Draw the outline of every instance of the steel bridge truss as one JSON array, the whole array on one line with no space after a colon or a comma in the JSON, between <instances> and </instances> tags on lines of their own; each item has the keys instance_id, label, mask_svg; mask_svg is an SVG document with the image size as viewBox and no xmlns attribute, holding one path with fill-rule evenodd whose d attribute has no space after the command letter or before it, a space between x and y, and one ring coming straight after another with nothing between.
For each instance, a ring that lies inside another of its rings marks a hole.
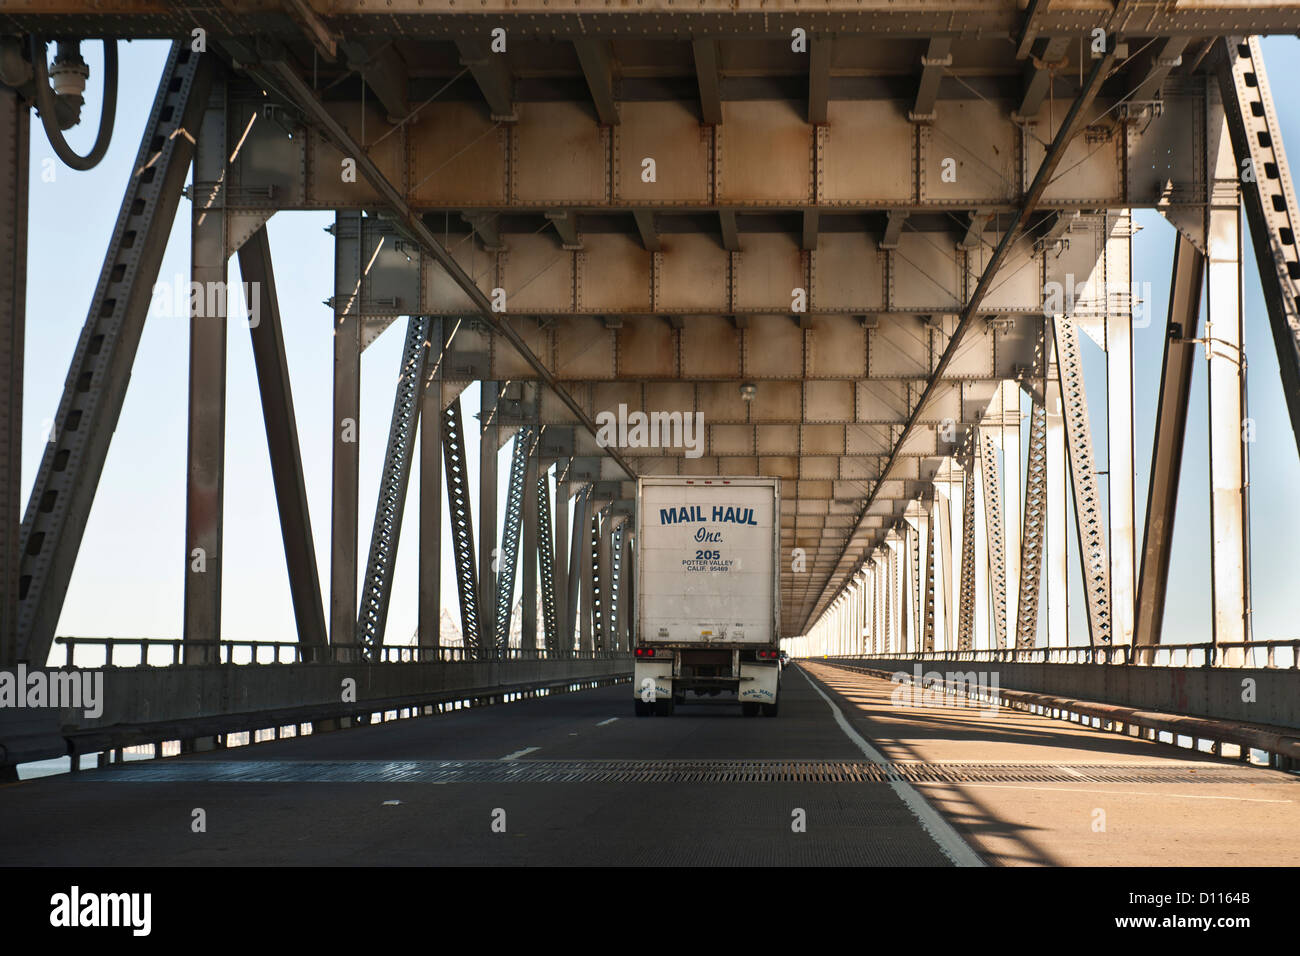
<instances>
[{"instance_id":1,"label":"steel bridge truss","mask_svg":"<svg viewBox=\"0 0 1300 956\"><path fill-rule=\"evenodd\" d=\"M618 157L654 111L596 93L592 167L555 174L602 183L600 195L546 196L546 184L504 174L472 202L420 189L412 137L427 136L428 122L355 127L306 80L290 49L270 43L263 58L198 55L176 43L163 75L12 556L4 564L18 612L0 615L0 655L45 662L131 371L154 281L191 161L194 274L222 282L230 254L264 277L273 324L253 340L301 643L354 645L370 661L381 654L417 429L430 428L441 451L464 648L483 659L508 652L517 577L523 568L523 644L553 652L626 649L636 637L630 478L635 471L720 474L734 468L785 476L797 487L781 517L783 549L826 537L834 545L802 579L787 574L782 595L802 616L785 624L805 652L903 654L1068 645L1068 512L1073 511L1088 628L1073 643L1122 648L1159 645L1159 621L1140 609L1163 604L1201 279L1214 332L1202 341L1210 364L1215 644L1240 650L1251 637L1245 523L1248 464L1239 434L1244 408L1238 205L1244 201L1298 446L1300 442L1300 217L1257 40L1232 35L1199 52L1213 72L1171 75L1179 39L1166 37L1151 69L1166 101L1147 127L1100 121L1120 104L1105 83L1116 53L1098 59L1048 138L1016 134L1013 178L979 183L958 249L908 273L933 233L925 218L955 202L927 167L944 135L988 125L937 101L932 70L904 130L912 165L896 198L854 193L835 103L809 101L809 123L791 124L799 159L782 167L800 188L771 196L738 175L746 136L777 143L768 117L746 119L744 101L705 103L706 136L693 114L672 189L652 202L634 195ZM264 223L278 208L336 208L334 521L329 635L325 631ZM200 664L219 639L225 352L204 354L217 326L192 323L185 660ZM1132 309L1128 288L1129 207L1160 207L1180 229L1143 550L1139 569L1132 490ZM399 316L409 316L363 585L356 586L356 451L342 435L358 424L360 352ZM701 457L608 447L596 439L596 414L619 403L708 414ZM1115 143L1087 171L1129 190L1093 203L1048 188L1074 137ZM1199 148L1168 190L1127 176L1133 157L1177 134L1181 123L1195 129ZM489 171L520 169L555 146L550 133L525 114L479 157ZM469 382L513 382L485 412L476 520L459 392ZM495 467L499 434L514 434L497 563L484 564L496 538ZM1091 414L1082 368L1088 340L1106 353L1105 416ZM1070 274L1087 289L1063 309L1041 309L1043 291ZM365 188L345 189L320 172L352 158ZM716 218L720 243L693 228L661 241L667 219L691 223ZM577 227L630 210L635 233ZM1107 425L1105 489L1093 449L1094 419ZM440 522L422 517L421 560L439 548ZM452 251L437 235L456 211L463 242ZM962 367L961 350L982 335L993 344ZM770 224L800 212L797 243ZM821 206L846 211L841 229L818 219ZM542 237L520 227L526 216L545 216ZM811 309L791 309L790 288L807 293ZM503 312L492 297L504 289L520 304ZM1037 116L1043 96L1026 92L1022 108ZM475 73L489 100L510 96ZM464 104L436 103L434 113L461 116ZM249 137L238 160L230 152L240 128ZM745 232L735 218L763 206ZM561 133L585 124L554 116ZM421 609L421 642L435 620ZM421 501L442 505L422 480ZM390 134L392 155L371 147Z\"/></svg>"}]
</instances>

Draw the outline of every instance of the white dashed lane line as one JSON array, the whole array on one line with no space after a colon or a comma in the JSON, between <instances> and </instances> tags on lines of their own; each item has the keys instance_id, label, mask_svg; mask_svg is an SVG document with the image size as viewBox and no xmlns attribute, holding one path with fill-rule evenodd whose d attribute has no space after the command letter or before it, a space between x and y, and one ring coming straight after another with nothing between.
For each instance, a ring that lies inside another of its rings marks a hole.
<instances>
[{"instance_id":1,"label":"white dashed lane line","mask_svg":"<svg viewBox=\"0 0 1300 956\"><path fill-rule=\"evenodd\" d=\"M604 726L609 724L620 719L617 717L612 717L597 723L596 727L597 726Z\"/></svg>"},{"instance_id":2,"label":"white dashed lane line","mask_svg":"<svg viewBox=\"0 0 1300 956\"><path fill-rule=\"evenodd\" d=\"M500 758L503 761L509 761L514 760L520 757L539 750L541 748L535 747L528 747L517 751Z\"/></svg>"}]
</instances>

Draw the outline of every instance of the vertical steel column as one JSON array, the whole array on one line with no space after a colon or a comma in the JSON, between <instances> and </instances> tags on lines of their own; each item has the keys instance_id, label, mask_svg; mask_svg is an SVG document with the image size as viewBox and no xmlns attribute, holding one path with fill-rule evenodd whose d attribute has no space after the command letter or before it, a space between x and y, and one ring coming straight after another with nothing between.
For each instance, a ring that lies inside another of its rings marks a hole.
<instances>
[{"instance_id":1,"label":"vertical steel column","mask_svg":"<svg viewBox=\"0 0 1300 956\"><path fill-rule=\"evenodd\" d=\"M601 508L592 500L594 489L588 493L586 505L586 520L581 528L575 527L575 539L580 541L579 559L580 565L579 575L582 591L582 603L580 649L586 653L596 649L596 641L600 635L600 618L601 608L597 575L601 517Z\"/></svg>"},{"instance_id":2,"label":"vertical steel column","mask_svg":"<svg viewBox=\"0 0 1300 956\"><path fill-rule=\"evenodd\" d=\"M1002 453L1000 472L1003 492L1001 496L1004 533L1003 553L1004 557L1003 579L1001 585L1005 600L1003 615L1003 642L998 646L1014 646L1018 618L1020 573L1023 544L1022 511L1022 461L1020 397L1020 387L1015 381L1003 381L999 388L1000 422L990 424L988 433Z\"/></svg>"},{"instance_id":3,"label":"vertical steel column","mask_svg":"<svg viewBox=\"0 0 1300 956\"><path fill-rule=\"evenodd\" d=\"M1048 518L1047 419L1046 407L1035 399L1031 408L1026 482L1016 621L1016 649L1027 649L1036 646L1045 538Z\"/></svg>"},{"instance_id":4,"label":"vertical steel column","mask_svg":"<svg viewBox=\"0 0 1300 956\"><path fill-rule=\"evenodd\" d=\"M498 584L495 599L495 616L498 647L502 649L508 647L512 625L515 582L525 502L531 495L531 490L526 490L528 467L535 446L536 430L533 426L523 426L516 432L513 442L510 471L507 485L506 506L500 549L497 554Z\"/></svg>"},{"instance_id":5,"label":"vertical steel column","mask_svg":"<svg viewBox=\"0 0 1300 956\"><path fill-rule=\"evenodd\" d=\"M613 631L614 627L613 612L614 608L612 550L613 527L615 523L614 517L607 511L602 514L595 552L597 593L595 627L596 649L604 651L612 649L614 645Z\"/></svg>"},{"instance_id":6,"label":"vertical steel column","mask_svg":"<svg viewBox=\"0 0 1300 956\"><path fill-rule=\"evenodd\" d=\"M903 603L904 575L903 556L901 552L902 540L896 529L891 529L886 536L886 545L889 551L890 583L890 599L889 603L890 623L889 627L890 645L890 653L897 654L902 651L905 632L905 627Z\"/></svg>"},{"instance_id":7,"label":"vertical steel column","mask_svg":"<svg viewBox=\"0 0 1300 956\"><path fill-rule=\"evenodd\" d=\"M990 447L980 427L974 430L971 466L975 481L975 624L974 647L978 649L988 649L999 646L995 643L995 621L999 603L994 592L994 566L998 559L995 546L1001 539L1000 528L994 531L994 516L991 504L995 505L1000 492L997 488L996 471L990 472L986 449ZM992 466L996 469L996 453Z\"/></svg>"},{"instance_id":8,"label":"vertical steel column","mask_svg":"<svg viewBox=\"0 0 1300 956\"><path fill-rule=\"evenodd\" d=\"M904 546L906 561L907 595L908 613L906 619L906 634L905 649L910 653L920 649L921 611L920 594L920 562L918 533L911 521L907 521L904 531Z\"/></svg>"},{"instance_id":9,"label":"vertical steel column","mask_svg":"<svg viewBox=\"0 0 1300 956\"><path fill-rule=\"evenodd\" d=\"M1065 647L1069 645L1068 586L1068 537L1066 507L1069 477L1066 464L1064 410L1053 335L1047 331L1047 376L1045 381L1046 449L1045 475L1046 496L1046 572L1047 584L1046 647Z\"/></svg>"},{"instance_id":10,"label":"vertical steel column","mask_svg":"<svg viewBox=\"0 0 1300 956\"><path fill-rule=\"evenodd\" d=\"M1106 214L1105 268L1108 286L1120 285L1122 293L1108 292L1105 325L1107 401L1107 507L1109 512L1110 598L1112 621L1112 644L1128 646L1133 643L1136 585L1135 499L1134 478L1132 302L1130 247L1133 230L1129 210Z\"/></svg>"},{"instance_id":11,"label":"vertical steel column","mask_svg":"<svg viewBox=\"0 0 1300 956\"><path fill-rule=\"evenodd\" d=\"M535 441L526 461L522 508L522 543L523 555L521 607L521 648L535 649L539 647L537 604L539 541L539 461Z\"/></svg>"},{"instance_id":12,"label":"vertical steel column","mask_svg":"<svg viewBox=\"0 0 1300 956\"><path fill-rule=\"evenodd\" d=\"M240 247L238 253L241 276L251 296L258 296L258 322L250 328L265 428L299 644L322 649L328 640L292 394L268 234L264 225Z\"/></svg>"},{"instance_id":13,"label":"vertical steel column","mask_svg":"<svg viewBox=\"0 0 1300 956\"><path fill-rule=\"evenodd\" d=\"M479 493L478 536L479 553L478 568L480 640L486 652L498 645L496 610L498 554L497 540L498 457L500 446L500 428L498 420L499 382L485 380L480 383L479 474Z\"/></svg>"},{"instance_id":14,"label":"vertical steel column","mask_svg":"<svg viewBox=\"0 0 1300 956\"><path fill-rule=\"evenodd\" d=\"M923 505L919 518L922 541L921 571L922 605L921 651L930 652L934 651L935 618L935 536L937 528L930 509Z\"/></svg>"},{"instance_id":15,"label":"vertical steel column","mask_svg":"<svg viewBox=\"0 0 1300 956\"><path fill-rule=\"evenodd\" d=\"M573 650L576 636L579 645L585 647L590 635L590 613L589 576L585 571L590 562L590 550L588 543L592 504L592 487L588 485L579 490L573 516L570 540L568 569L569 576L567 596L567 623L563 636L566 649Z\"/></svg>"},{"instance_id":16,"label":"vertical steel column","mask_svg":"<svg viewBox=\"0 0 1300 956\"><path fill-rule=\"evenodd\" d=\"M552 518L549 465L541 468L536 483L538 520L537 530L539 569L546 648L549 652L556 652L560 646L559 642L562 600L559 592L563 587L557 579L556 566L559 557L555 545L558 535L553 529ZM561 487L560 494L565 492Z\"/></svg>"},{"instance_id":17,"label":"vertical steel column","mask_svg":"<svg viewBox=\"0 0 1300 956\"><path fill-rule=\"evenodd\" d=\"M441 643L441 605L442 455L442 361L444 346L444 319L431 316L429 332L430 363L426 370L420 410L419 564L418 617L418 643L431 649L420 653L421 659L436 660Z\"/></svg>"},{"instance_id":18,"label":"vertical steel column","mask_svg":"<svg viewBox=\"0 0 1300 956\"><path fill-rule=\"evenodd\" d=\"M1189 340L1197 337L1205 257L1190 240L1180 234L1176 238L1160 386L1158 395L1140 573L1137 592L1134 645L1160 645L1164 614L1173 535L1195 351Z\"/></svg>"},{"instance_id":19,"label":"vertical steel column","mask_svg":"<svg viewBox=\"0 0 1300 956\"><path fill-rule=\"evenodd\" d=\"M356 641L359 511L361 310L365 295L364 242L360 212L342 211L336 213L335 234L334 360L333 381L331 533L330 641L333 646L354 646ZM356 237L355 254L349 254L348 246L338 241L346 235Z\"/></svg>"},{"instance_id":20,"label":"vertical steel column","mask_svg":"<svg viewBox=\"0 0 1300 956\"><path fill-rule=\"evenodd\" d=\"M28 105L16 90L0 84L0 377L4 378L0 386L0 667L18 661L18 616L21 539L21 481L22 409L28 224L28 197L30 154L30 122Z\"/></svg>"},{"instance_id":21,"label":"vertical steel column","mask_svg":"<svg viewBox=\"0 0 1300 956\"><path fill-rule=\"evenodd\" d=\"M878 653L888 654L890 650L889 644L890 624L890 589L889 548L882 546L878 557L879 599L879 624Z\"/></svg>"},{"instance_id":22,"label":"vertical steel column","mask_svg":"<svg viewBox=\"0 0 1300 956\"><path fill-rule=\"evenodd\" d=\"M226 83L220 77L213 82L196 139L191 216L191 272L185 556L183 630L186 663L199 664L213 661L216 648L209 645L221 639L221 583L223 564L223 504L226 392L227 236L223 186L226 180Z\"/></svg>"},{"instance_id":23,"label":"vertical steel column","mask_svg":"<svg viewBox=\"0 0 1300 956\"><path fill-rule=\"evenodd\" d=\"M453 553L456 569L458 598L464 647L475 657L490 651L491 646L481 639L478 586L475 562L472 505L470 500L465 433L460 401L458 396L443 412L442 432L449 518L453 541Z\"/></svg>"},{"instance_id":24,"label":"vertical steel column","mask_svg":"<svg viewBox=\"0 0 1300 956\"><path fill-rule=\"evenodd\" d=\"M560 459L555 464L555 513L553 539L554 571L553 577L554 581L553 594L555 606L556 636L556 647L567 652L573 649L573 621L570 598L571 589L570 580L570 484L566 479L572 460Z\"/></svg>"},{"instance_id":25,"label":"vertical steel column","mask_svg":"<svg viewBox=\"0 0 1300 956\"><path fill-rule=\"evenodd\" d=\"M998 649L1006 648L1008 604L1008 555L1007 538L1004 528L1004 510L1002 506L1002 489L997 442L992 431L981 428L978 433L981 442L984 516L986 533L988 588L990 596L991 626L988 633L989 646ZM1008 515L1018 510L1013 506L1006 509Z\"/></svg>"},{"instance_id":26,"label":"vertical steel column","mask_svg":"<svg viewBox=\"0 0 1300 956\"><path fill-rule=\"evenodd\" d=\"M951 540L951 517L949 499L950 487L948 481L940 482L937 474L934 485L935 496L932 508L932 524L934 540L934 556L933 581L935 618L933 631L934 643L933 650L942 651L952 649L951 578L952 545ZM950 465L950 459L943 459L938 474L945 474Z\"/></svg>"},{"instance_id":27,"label":"vertical steel column","mask_svg":"<svg viewBox=\"0 0 1300 956\"><path fill-rule=\"evenodd\" d=\"M975 463L973 458L962 464L963 484L961 527L960 582L958 604L957 639L957 651L968 651L974 648L976 591L976 542L979 536L975 527L976 511L976 486Z\"/></svg>"},{"instance_id":28,"label":"vertical steel column","mask_svg":"<svg viewBox=\"0 0 1300 956\"><path fill-rule=\"evenodd\" d=\"M1213 175L1207 232L1208 248L1206 278L1207 312L1205 343L1208 379L1211 506L1211 564L1214 644L1245 642L1249 635L1249 597L1246 584L1247 548L1245 514L1244 361L1241 290L1241 244L1239 184L1226 122L1213 101L1217 90L1210 86L1210 122L1207 127ZM1244 660L1244 651L1236 649L1221 656L1220 663L1239 666Z\"/></svg>"},{"instance_id":29,"label":"vertical steel column","mask_svg":"<svg viewBox=\"0 0 1300 956\"><path fill-rule=\"evenodd\" d=\"M1076 325L1071 316L1057 314L1053 322L1064 422L1070 465L1076 528L1088 615L1091 646L1112 645L1113 619L1110 591L1110 574L1100 493L1097 483L1089 411Z\"/></svg>"}]
</instances>

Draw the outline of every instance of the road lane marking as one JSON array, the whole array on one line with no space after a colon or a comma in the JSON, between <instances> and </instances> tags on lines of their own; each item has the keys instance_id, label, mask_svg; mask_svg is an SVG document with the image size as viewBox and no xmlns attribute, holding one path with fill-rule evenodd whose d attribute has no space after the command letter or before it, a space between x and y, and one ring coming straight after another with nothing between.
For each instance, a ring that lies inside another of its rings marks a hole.
<instances>
[{"instance_id":1,"label":"road lane marking","mask_svg":"<svg viewBox=\"0 0 1300 956\"><path fill-rule=\"evenodd\" d=\"M888 784L918 820L921 826L936 843L942 853L952 861L954 865L962 867L985 867L985 863L954 829L925 799L921 794L905 781L890 779ZM870 761L881 766L885 766L890 762L857 732L848 721L839 707L801 667L798 671L830 708L839 727Z\"/></svg>"},{"instance_id":2,"label":"road lane marking","mask_svg":"<svg viewBox=\"0 0 1300 956\"><path fill-rule=\"evenodd\" d=\"M609 724L619 719L618 717L612 717L607 719L596 724L596 726L604 726Z\"/></svg>"},{"instance_id":3,"label":"road lane marking","mask_svg":"<svg viewBox=\"0 0 1300 956\"><path fill-rule=\"evenodd\" d=\"M1161 798L1231 800L1246 802L1273 803L1291 803L1295 801L1260 798L1251 798L1217 795L1201 795L1149 792L1121 791L1059 787L1043 787L938 781L917 781L918 785L954 786L959 788L976 787L999 789L1034 790L1049 792L1072 792L1099 795L1125 795L1148 796Z\"/></svg>"},{"instance_id":4,"label":"road lane marking","mask_svg":"<svg viewBox=\"0 0 1300 956\"><path fill-rule=\"evenodd\" d=\"M541 748L535 746L533 747L528 747L512 753L500 758L501 761L511 761L540 749Z\"/></svg>"}]
</instances>

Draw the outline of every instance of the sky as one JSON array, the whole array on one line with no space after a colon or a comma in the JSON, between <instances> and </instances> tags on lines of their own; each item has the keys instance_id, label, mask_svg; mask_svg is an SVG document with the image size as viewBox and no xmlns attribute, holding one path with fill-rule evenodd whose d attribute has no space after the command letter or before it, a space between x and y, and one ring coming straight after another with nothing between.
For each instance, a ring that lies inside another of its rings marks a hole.
<instances>
[{"instance_id":1,"label":"sky","mask_svg":"<svg viewBox=\"0 0 1300 956\"><path fill-rule=\"evenodd\" d=\"M185 500L188 316L161 314L148 319L57 630L58 635L178 637L181 630ZM24 510L104 255L169 45L140 41L122 44L119 107L112 145L99 168L80 174L60 165L34 117L32 132L23 448ZM223 634L226 639L292 640L295 630L249 335L232 294L228 360L223 602ZM1245 242L1244 284L1250 416L1256 420L1257 440L1250 448L1250 520L1255 638L1300 638L1292 573L1300 553L1300 512L1293 501L1300 470L1251 246ZM327 212L278 213L268 224L320 578L328 592L330 523L332 312L323 302L331 294L333 252ZM1203 350L1197 351L1165 621L1165 641L1180 643L1210 640L1207 397ZM1134 368L1137 529L1140 538L1146 499L1174 231L1156 212L1137 211L1140 231L1133 241L1133 279L1151 283L1150 326L1135 331ZM363 572L406 322L393 325L363 353L359 559ZM418 459L405 512L388 625L388 643L408 643L416 627ZM1300 42L1294 37L1265 38L1263 49L1286 143L1300 144L1300 104L1285 91L1300 89ZM1104 429L1104 355L1082 335L1098 470L1107 469ZM182 199L158 280L189 282L189 202ZM84 123L67 134L72 147L85 153L94 137L102 57L99 44L85 44L83 54L93 70ZM1087 643L1086 620L1071 521L1071 643ZM444 514L443 604L459 620L447 521ZM471 485L477 496L475 429L468 429ZM476 386L461 399L467 422L479 411ZM509 470L509 444L498 463L503 485ZM229 280L239 281L237 258L231 258Z\"/></svg>"}]
</instances>

